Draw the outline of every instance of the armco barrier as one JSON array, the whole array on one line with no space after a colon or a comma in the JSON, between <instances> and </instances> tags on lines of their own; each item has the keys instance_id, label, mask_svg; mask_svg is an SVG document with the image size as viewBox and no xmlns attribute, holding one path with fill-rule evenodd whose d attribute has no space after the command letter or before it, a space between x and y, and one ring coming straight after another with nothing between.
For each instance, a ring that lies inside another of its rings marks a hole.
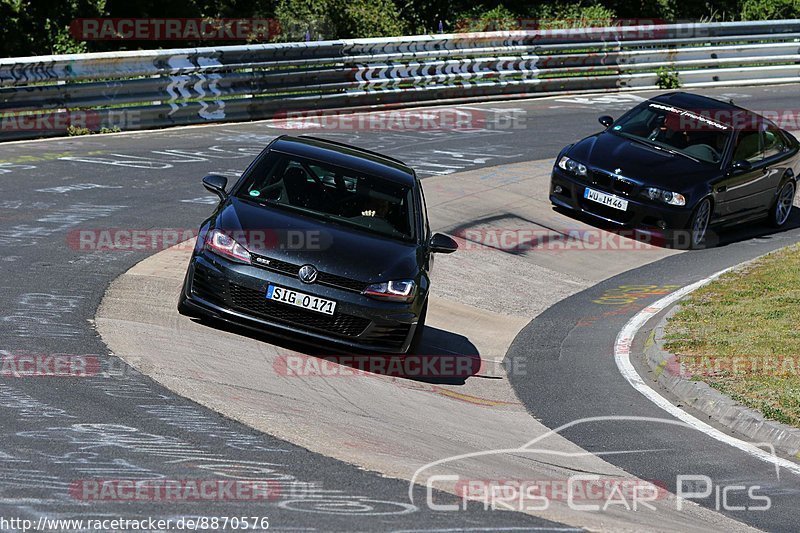
<instances>
[{"instance_id":1,"label":"armco barrier","mask_svg":"<svg viewBox=\"0 0 800 533\"><path fill-rule=\"evenodd\" d=\"M331 41L67 55L0 59L0 140L65 135L71 125L97 131L104 128L130 130L203 123L269 118L288 111L421 104L445 100L476 100L529 96L546 93L625 90L632 88L656 88L659 68L677 72L683 87L800 82L800 20L690 24L496 32Z\"/></svg>"}]
</instances>

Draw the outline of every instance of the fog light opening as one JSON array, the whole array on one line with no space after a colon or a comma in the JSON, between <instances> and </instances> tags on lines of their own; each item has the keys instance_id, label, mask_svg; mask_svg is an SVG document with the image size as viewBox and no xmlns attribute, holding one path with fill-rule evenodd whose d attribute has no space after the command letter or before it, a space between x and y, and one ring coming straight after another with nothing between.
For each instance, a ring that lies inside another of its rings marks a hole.
<instances>
[{"instance_id":1,"label":"fog light opening","mask_svg":"<svg viewBox=\"0 0 800 533\"><path fill-rule=\"evenodd\" d=\"M559 194L563 193L563 189L560 185L556 185L554 188L554 193Z\"/></svg>"},{"instance_id":2,"label":"fog light opening","mask_svg":"<svg viewBox=\"0 0 800 533\"><path fill-rule=\"evenodd\" d=\"M668 226L666 222L662 220L660 220L657 222L657 226L662 230L666 230Z\"/></svg>"}]
</instances>

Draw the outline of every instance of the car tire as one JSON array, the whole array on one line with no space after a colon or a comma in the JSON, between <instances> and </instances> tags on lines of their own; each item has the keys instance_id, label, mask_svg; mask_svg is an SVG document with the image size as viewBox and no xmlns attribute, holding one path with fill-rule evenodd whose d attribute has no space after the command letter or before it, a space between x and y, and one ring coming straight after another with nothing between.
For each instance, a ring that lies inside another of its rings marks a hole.
<instances>
[{"instance_id":1,"label":"car tire","mask_svg":"<svg viewBox=\"0 0 800 533\"><path fill-rule=\"evenodd\" d=\"M405 352L405 355L420 355L419 351L422 346L422 342L423 332L424 332L428 306L428 301L426 300L416 326L414 334L408 348Z\"/></svg>"},{"instance_id":2,"label":"car tire","mask_svg":"<svg viewBox=\"0 0 800 533\"><path fill-rule=\"evenodd\" d=\"M686 229L688 233L688 249L695 250L705 248L708 234L708 229L713 207L710 199L704 198L699 202L692 215Z\"/></svg>"},{"instance_id":3,"label":"car tire","mask_svg":"<svg viewBox=\"0 0 800 533\"><path fill-rule=\"evenodd\" d=\"M770 210L769 221L772 226L776 228L784 227L789 218L793 205L794 198L796 193L796 183L792 180L788 180L780 187L774 203Z\"/></svg>"}]
</instances>

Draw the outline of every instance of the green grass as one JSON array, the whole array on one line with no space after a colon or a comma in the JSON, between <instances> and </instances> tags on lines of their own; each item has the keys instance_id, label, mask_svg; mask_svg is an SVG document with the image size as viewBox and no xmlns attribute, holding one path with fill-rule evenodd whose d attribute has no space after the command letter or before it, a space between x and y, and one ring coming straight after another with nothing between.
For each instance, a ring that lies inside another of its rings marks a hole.
<instances>
[{"instance_id":1,"label":"green grass","mask_svg":"<svg viewBox=\"0 0 800 533\"><path fill-rule=\"evenodd\" d=\"M748 407L760 410L767 418L800 427L800 247L795 246L768 255L739 270L727 274L692 294L669 321L666 331L666 349L676 355L684 370Z\"/></svg>"}]
</instances>

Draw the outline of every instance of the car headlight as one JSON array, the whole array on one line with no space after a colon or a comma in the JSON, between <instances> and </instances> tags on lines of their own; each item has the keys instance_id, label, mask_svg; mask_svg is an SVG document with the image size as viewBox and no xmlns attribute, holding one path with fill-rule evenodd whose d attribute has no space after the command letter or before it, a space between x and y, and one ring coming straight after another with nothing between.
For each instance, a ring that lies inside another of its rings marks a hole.
<instances>
[{"instance_id":1,"label":"car headlight","mask_svg":"<svg viewBox=\"0 0 800 533\"><path fill-rule=\"evenodd\" d=\"M249 251L230 236L216 228L207 234L205 242L206 248L211 252L229 259L247 264L251 264L251 257Z\"/></svg>"},{"instance_id":2,"label":"car headlight","mask_svg":"<svg viewBox=\"0 0 800 533\"><path fill-rule=\"evenodd\" d=\"M556 165L560 168L578 176L587 177L587 167L583 164L576 161L565 156L562 156Z\"/></svg>"},{"instance_id":3,"label":"car headlight","mask_svg":"<svg viewBox=\"0 0 800 533\"><path fill-rule=\"evenodd\" d=\"M644 194L651 200L657 200L671 205L682 206L686 206L686 198L681 194L652 187L645 189Z\"/></svg>"},{"instance_id":4,"label":"car headlight","mask_svg":"<svg viewBox=\"0 0 800 533\"><path fill-rule=\"evenodd\" d=\"M378 299L402 301L408 302L414 298L416 286L414 280L397 280L387 282L372 284L365 288L362 294Z\"/></svg>"}]
</instances>

